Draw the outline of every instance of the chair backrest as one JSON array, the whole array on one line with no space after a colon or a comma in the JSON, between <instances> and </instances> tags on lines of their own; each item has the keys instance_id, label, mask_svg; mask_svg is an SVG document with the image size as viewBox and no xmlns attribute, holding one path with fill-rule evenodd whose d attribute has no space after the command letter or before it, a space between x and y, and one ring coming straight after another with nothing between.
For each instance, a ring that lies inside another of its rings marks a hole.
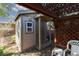
<instances>
[{"instance_id":1,"label":"chair backrest","mask_svg":"<svg viewBox=\"0 0 79 59\"><path fill-rule=\"evenodd\" d=\"M70 49L71 51L71 55L75 55L78 54L79 56L79 41L77 40L70 40L67 44L67 49ZM71 46L71 50L70 47L69 46Z\"/></svg>"},{"instance_id":2,"label":"chair backrest","mask_svg":"<svg viewBox=\"0 0 79 59\"><path fill-rule=\"evenodd\" d=\"M67 44L67 49L69 49L70 44L71 46L74 45L79 46L79 41L77 40L70 40Z\"/></svg>"}]
</instances>

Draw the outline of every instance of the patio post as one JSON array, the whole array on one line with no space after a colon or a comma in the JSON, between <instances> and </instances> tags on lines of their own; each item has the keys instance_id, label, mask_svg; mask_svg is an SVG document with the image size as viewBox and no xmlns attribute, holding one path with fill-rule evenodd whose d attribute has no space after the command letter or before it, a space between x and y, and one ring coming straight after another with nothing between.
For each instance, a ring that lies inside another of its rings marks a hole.
<instances>
[{"instance_id":1,"label":"patio post","mask_svg":"<svg viewBox=\"0 0 79 59\"><path fill-rule=\"evenodd\" d=\"M41 48L41 25L40 27L41 23L41 18L39 16L39 51Z\"/></svg>"}]
</instances>

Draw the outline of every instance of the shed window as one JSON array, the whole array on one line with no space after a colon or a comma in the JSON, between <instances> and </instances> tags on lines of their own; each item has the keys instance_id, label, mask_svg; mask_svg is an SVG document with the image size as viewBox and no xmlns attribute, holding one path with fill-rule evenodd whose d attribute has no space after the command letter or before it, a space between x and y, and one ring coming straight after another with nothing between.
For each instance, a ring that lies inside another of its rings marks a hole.
<instances>
[{"instance_id":1,"label":"shed window","mask_svg":"<svg viewBox=\"0 0 79 59\"><path fill-rule=\"evenodd\" d=\"M31 32L32 30L32 28L27 28L28 32Z\"/></svg>"},{"instance_id":2,"label":"shed window","mask_svg":"<svg viewBox=\"0 0 79 59\"><path fill-rule=\"evenodd\" d=\"M31 21L27 21L26 24L26 32L29 33L33 32L33 22Z\"/></svg>"},{"instance_id":3,"label":"shed window","mask_svg":"<svg viewBox=\"0 0 79 59\"><path fill-rule=\"evenodd\" d=\"M30 27L32 26L32 23L27 23L27 26Z\"/></svg>"}]
</instances>

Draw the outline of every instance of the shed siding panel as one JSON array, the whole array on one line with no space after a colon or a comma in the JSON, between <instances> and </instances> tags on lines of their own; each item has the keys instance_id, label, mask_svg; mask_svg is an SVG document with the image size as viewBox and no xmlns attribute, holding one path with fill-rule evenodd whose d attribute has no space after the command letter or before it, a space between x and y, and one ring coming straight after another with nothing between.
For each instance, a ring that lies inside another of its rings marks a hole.
<instances>
[{"instance_id":1,"label":"shed siding panel","mask_svg":"<svg viewBox=\"0 0 79 59\"><path fill-rule=\"evenodd\" d=\"M23 38L22 36L23 42L23 49L25 49L35 46L36 42L35 33L36 35L35 31L35 28L34 28L33 28L34 31L30 33L27 33L25 29L26 29L25 24L27 20L28 22L29 18L25 15L23 16L22 17L22 27L23 31L22 29L22 34ZM34 26L35 27L35 22L36 21L32 20L34 22Z\"/></svg>"}]
</instances>

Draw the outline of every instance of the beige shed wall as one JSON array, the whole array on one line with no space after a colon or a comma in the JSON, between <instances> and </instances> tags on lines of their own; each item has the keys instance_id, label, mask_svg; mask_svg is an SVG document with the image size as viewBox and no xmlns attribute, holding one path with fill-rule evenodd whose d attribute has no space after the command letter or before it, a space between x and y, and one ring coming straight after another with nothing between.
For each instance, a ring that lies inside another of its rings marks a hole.
<instances>
[{"instance_id":1,"label":"beige shed wall","mask_svg":"<svg viewBox=\"0 0 79 59\"><path fill-rule=\"evenodd\" d=\"M25 23L28 21L29 21L29 19L31 19L31 17L30 18L29 17L27 17L27 15L20 16L22 17L22 45L24 46L22 47L24 51L26 49L30 48L36 45L36 32L35 32L35 20L33 19L33 20L30 20L34 22L34 28L33 28L33 32L29 33L26 32L25 28L26 30ZM29 16L30 16L30 15ZM33 17L32 18L33 18Z\"/></svg>"},{"instance_id":2,"label":"beige shed wall","mask_svg":"<svg viewBox=\"0 0 79 59\"><path fill-rule=\"evenodd\" d=\"M22 46L21 35L21 17L19 17L16 23L16 44L18 48L19 52L20 51L22 50Z\"/></svg>"}]
</instances>

